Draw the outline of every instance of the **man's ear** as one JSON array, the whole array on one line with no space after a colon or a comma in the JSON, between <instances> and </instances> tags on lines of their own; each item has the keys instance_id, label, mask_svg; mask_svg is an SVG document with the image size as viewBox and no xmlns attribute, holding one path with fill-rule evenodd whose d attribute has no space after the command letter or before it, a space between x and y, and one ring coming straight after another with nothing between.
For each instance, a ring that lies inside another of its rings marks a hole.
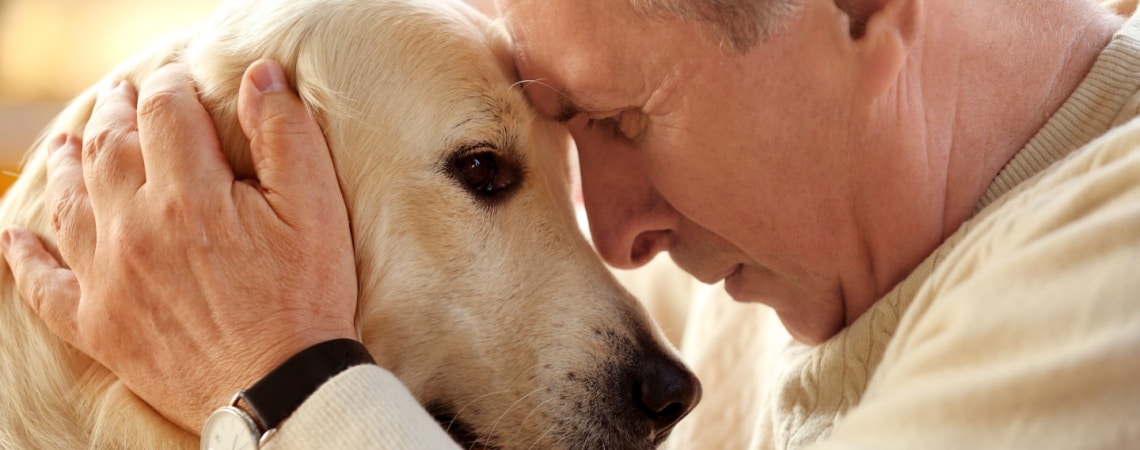
<instances>
[{"instance_id":1,"label":"man's ear","mask_svg":"<svg viewBox=\"0 0 1140 450\"><path fill-rule=\"evenodd\" d=\"M848 0L851 25L851 37L858 50L861 67L861 79L867 92L874 96L878 95L889 86L898 76L912 47L916 42L922 23L922 0Z\"/></svg>"}]
</instances>

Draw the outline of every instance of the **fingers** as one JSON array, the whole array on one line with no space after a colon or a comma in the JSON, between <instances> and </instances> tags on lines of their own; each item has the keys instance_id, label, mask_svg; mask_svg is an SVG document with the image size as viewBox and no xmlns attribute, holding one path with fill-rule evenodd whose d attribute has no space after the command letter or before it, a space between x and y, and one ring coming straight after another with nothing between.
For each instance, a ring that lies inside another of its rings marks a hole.
<instances>
[{"instance_id":1,"label":"fingers","mask_svg":"<svg viewBox=\"0 0 1140 450\"><path fill-rule=\"evenodd\" d=\"M29 232L18 227L12 226L0 232L0 249L12 271L21 296L53 332L68 342L76 344L76 314L80 298L80 290L73 272L61 267L59 261L46 250L40 240Z\"/></svg>"},{"instance_id":2,"label":"fingers","mask_svg":"<svg viewBox=\"0 0 1140 450\"><path fill-rule=\"evenodd\" d=\"M83 134L83 162L84 172L95 207L105 204L112 205L134 194L146 180L138 140L135 109L135 96L132 86L123 82L106 82L100 88L94 108Z\"/></svg>"},{"instance_id":3,"label":"fingers","mask_svg":"<svg viewBox=\"0 0 1140 450\"><path fill-rule=\"evenodd\" d=\"M90 261L95 248L96 238L95 221L84 180L80 143L73 137L61 135L48 144L47 185L44 199L47 209L51 214L51 224L57 239L61 255L76 270L83 271Z\"/></svg>"},{"instance_id":4,"label":"fingers","mask_svg":"<svg viewBox=\"0 0 1140 450\"><path fill-rule=\"evenodd\" d=\"M223 182L228 189L233 180L232 170L222 154L216 130L211 117L201 103L186 64L170 64L159 69L146 80L140 89L138 105L138 120L139 136L148 182L184 186L196 190Z\"/></svg>"},{"instance_id":5,"label":"fingers","mask_svg":"<svg viewBox=\"0 0 1140 450\"><path fill-rule=\"evenodd\" d=\"M298 220L317 218L324 220L343 217L347 224L347 214L337 181L328 145L320 128L310 115L299 98L291 91L283 72L277 63L267 60L259 60L250 66L242 80L238 106L240 123L251 142L251 153L256 171L267 200L283 221L292 225Z\"/></svg>"}]
</instances>

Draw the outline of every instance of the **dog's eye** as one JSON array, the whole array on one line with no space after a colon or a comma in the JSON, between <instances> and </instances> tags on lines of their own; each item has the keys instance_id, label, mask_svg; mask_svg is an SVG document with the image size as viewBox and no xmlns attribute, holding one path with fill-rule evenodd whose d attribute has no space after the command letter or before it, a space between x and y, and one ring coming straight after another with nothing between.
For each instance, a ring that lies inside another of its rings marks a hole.
<instances>
[{"instance_id":1,"label":"dog's eye","mask_svg":"<svg viewBox=\"0 0 1140 450\"><path fill-rule=\"evenodd\" d=\"M453 169L461 182L469 189L475 193L484 196L492 196L508 188L516 182L516 176L514 172L500 167L500 162L493 152L478 152L458 157L452 163Z\"/></svg>"}]
</instances>

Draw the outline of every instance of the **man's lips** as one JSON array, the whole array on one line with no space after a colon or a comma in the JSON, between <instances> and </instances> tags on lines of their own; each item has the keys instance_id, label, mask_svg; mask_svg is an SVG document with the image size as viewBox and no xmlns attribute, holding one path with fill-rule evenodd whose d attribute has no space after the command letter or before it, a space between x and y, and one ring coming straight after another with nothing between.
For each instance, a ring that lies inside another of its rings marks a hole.
<instances>
[{"instance_id":1,"label":"man's lips","mask_svg":"<svg viewBox=\"0 0 1140 450\"><path fill-rule=\"evenodd\" d=\"M697 276L698 280L706 284L714 284L733 276L739 273L743 266L742 264L738 264L727 269L716 276L707 277Z\"/></svg>"},{"instance_id":2,"label":"man's lips","mask_svg":"<svg viewBox=\"0 0 1140 450\"><path fill-rule=\"evenodd\" d=\"M741 273L743 269L743 265L737 265L735 271L725 278L724 288L731 298L739 302L747 301L740 297L742 287L741 284Z\"/></svg>"}]
</instances>

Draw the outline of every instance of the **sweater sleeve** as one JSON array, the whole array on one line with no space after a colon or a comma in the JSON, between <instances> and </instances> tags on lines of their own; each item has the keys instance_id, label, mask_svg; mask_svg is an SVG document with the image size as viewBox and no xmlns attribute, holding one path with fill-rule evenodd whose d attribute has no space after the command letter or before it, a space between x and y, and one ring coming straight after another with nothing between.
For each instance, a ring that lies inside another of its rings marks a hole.
<instances>
[{"instance_id":1,"label":"sweater sleeve","mask_svg":"<svg viewBox=\"0 0 1140 450\"><path fill-rule=\"evenodd\" d=\"M272 450L331 448L344 449L459 449L457 445L419 404L403 384L388 371L373 365L362 365L345 371L328 381L303 403L267 442L266 448Z\"/></svg>"},{"instance_id":2,"label":"sweater sleeve","mask_svg":"<svg viewBox=\"0 0 1140 450\"><path fill-rule=\"evenodd\" d=\"M1073 161L1032 189L1002 205L999 213L979 223L958 245L969 250L950 254L942 264L949 269L924 287L907 313L860 405L842 419L819 449L876 449L899 448L948 449L975 448L1094 449L1135 448L1140 437L1140 254L1140 123L1134 122Z\"/></svg>"}]
</instances>

